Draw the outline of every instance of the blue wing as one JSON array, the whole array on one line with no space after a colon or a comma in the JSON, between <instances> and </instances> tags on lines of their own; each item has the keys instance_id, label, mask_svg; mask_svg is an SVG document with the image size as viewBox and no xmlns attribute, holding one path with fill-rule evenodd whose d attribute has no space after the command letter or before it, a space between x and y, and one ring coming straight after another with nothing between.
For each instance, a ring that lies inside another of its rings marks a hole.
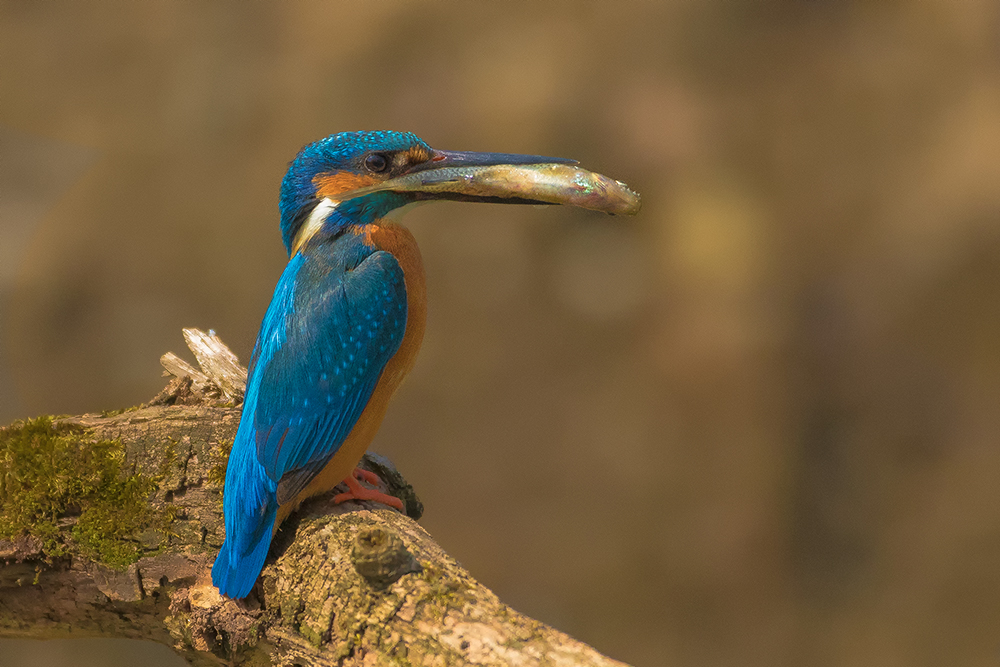
<instances>
[{"instance_id":1,"label":"blue wing","mask_svg":"<svg viewBox=\"0 0 1000 667\"><path fill-rule=\"evenodd\" d=\"M260 388L254 419L257 457L271 480L277 483L279 504L292 499L325 464L349 434L368 401L388 360L394 355L405 333L407 306L403 273L393 255L381 250L370 255L353 270L337 275L304 267L297 283L310 286L307 294L295 299L295 309L289 318L285 341L261 370Z\"/></svg>"},{"instance_id":2,"label":"blue wing","mask_svg":"<svg viewBox=\"0 0 1000 667\"><path fill-rule=\"evenodd\" d=\"M249 593L266 557L278 505L293 499L324 466L347 437L369 400L385 366L397 350L405 332L407 305L403 272L393 255L377 250L352 267L298 254L288 263L265 317L250 365L244 409L227 470L224 503L226 540L213 568L213 581L224 594L240 598Z\"/></svg>"}]
</instances>

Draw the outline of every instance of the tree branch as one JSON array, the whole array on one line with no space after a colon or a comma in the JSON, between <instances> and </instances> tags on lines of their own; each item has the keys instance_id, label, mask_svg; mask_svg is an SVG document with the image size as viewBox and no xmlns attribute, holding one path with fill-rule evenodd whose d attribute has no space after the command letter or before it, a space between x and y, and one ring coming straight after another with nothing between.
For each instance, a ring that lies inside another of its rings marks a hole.
<instances>
[{"instance_id":1,"label":"tree branch","mask_svg":"<svg viewBox=\"0 0 1000 667\"><path fill-rule=\"evenodd\" d=\"M621 665L568 636L507 607L442 550L413 519L377 504L351 502L334 506L331 494L310 500L284 524L275 539L268 562L251 596L242 602L223 598L211 583L210 568L224 535L221 503L225 461L239 421L239 409L221 403L243 395L238 363L215 364L199 356L201 372L165 355L164 366L180 374L150 405L112 414L18 423L0 430L0 538L0 598L0 637L44 638L98 636L147 639L173 646L193 665L531 665L602 666ZM384 490L403 498L408 514L417 519L423 508L405 481L386 459L368 454L362 464L389 482ZM187 332L188 341L199 341L216 360L232 354L213 335Z\"/></svg>"}]
</instances>

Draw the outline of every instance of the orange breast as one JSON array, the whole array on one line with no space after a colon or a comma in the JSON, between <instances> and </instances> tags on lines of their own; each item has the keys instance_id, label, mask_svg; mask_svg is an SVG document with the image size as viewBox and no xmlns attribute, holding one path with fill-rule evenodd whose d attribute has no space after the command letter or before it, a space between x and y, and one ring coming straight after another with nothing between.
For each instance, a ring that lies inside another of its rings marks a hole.
<instances>
[{"instance_id":1,"label":"orange breast","mask_svg":"<svg viewBox=\"0 0 1000 667\"><path fill-rule=\"evenodd\" d=\"M279 508L274 530L306 498L330 490L351 473L373 439L385 415L390 399L414 365L425 332L427 305L425 272L415 239L405 227L384 220L357 229L355 233L364 234L366 244L380 250L388 251L397 259L403 272L408 304L406 328L399 349L386 365L370 399L353 429L330 461L296 498Z\"/></svg>"}]
</instances>

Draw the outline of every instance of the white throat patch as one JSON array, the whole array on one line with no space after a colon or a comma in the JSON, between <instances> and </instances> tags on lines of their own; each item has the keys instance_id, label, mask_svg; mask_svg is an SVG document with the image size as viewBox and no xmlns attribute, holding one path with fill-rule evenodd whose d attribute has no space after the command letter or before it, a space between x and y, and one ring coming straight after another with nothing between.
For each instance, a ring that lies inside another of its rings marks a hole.
<instances>
[{"instance_id":1,"label":"white throat patch","mask_svg":"<svg viewBox=\"0 0 1000 667\"><path fill-rule=\"evenodd\" d=\"M295 255L302 246L313 236L317 233L331 212L338 207L339 202L335 202L329 198L325 198L316 205L306 221L302 224L295 237L293 242L291 255Z\"/></svg>"}]
</instances>

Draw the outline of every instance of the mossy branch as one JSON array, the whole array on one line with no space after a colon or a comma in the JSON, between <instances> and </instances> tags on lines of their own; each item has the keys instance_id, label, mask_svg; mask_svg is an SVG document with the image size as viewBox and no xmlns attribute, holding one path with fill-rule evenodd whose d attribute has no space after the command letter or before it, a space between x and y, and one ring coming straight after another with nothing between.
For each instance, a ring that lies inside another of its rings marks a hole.
<instances>
[{"instance_id":1,"label":"mossy branch","mask_svg":"<svg viewBox=\"0 0 1000 667\"><path fill-rule=\"evenodd\" d=\"M255 665L621 665L570 637L510 609L450 558L416 522L422 509L411 489L386 459L368 454L363 464L387 481L386 491L404 499L410 517L371 503L332 504L329 495L308 501L278 532L263 574L250 597L240 602L221 597L210 581L210 568L224 535L221 504L225 463L239 420L239 410L230 403L242 395L241 368L217 337L189 330L187 338L224 351L218 372L199 355L199 377L191 377L173 357L165 357L164 366L180 374L150 405L98 415L19 422L0 430L0 637L45 638L95 636L149 639L175 647L194 665L240 664Z\"/></svg>"}]
</instances>

